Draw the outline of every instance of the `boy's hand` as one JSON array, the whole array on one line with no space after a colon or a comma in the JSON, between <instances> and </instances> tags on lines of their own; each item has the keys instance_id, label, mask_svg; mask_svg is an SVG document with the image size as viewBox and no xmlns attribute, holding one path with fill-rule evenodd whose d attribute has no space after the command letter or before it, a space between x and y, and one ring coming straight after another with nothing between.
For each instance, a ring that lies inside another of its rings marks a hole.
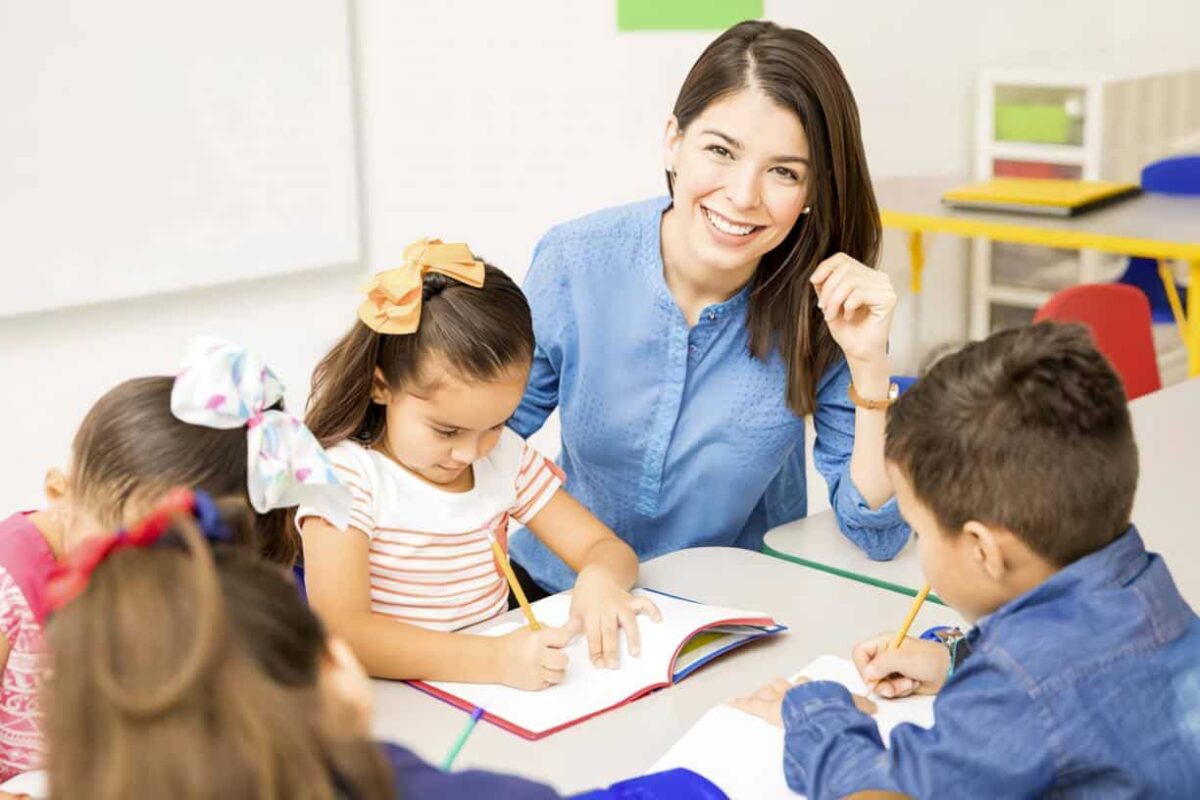
<instances>
[{"instance_id":1,"label":"boy's hand","mask_svg":"<svg viewBox=\"0 0 1200 800\"><path fill-rule=\"evenodd\" d=\"M638 614L645 614L657 623L662 620L661 614L653 602L642 596L634 596L620 587L605 567L597 565L586 567L579 573L572 596L570 620L586 634L590 658L595 666L616 669L619 665L620 629L624 629L630 655L640 656L640 636L637 619Z\"/></svg>"},{"instance_id":2,"label":"boy's hand","mask_svg":"<svg viewBox=\"0 0 1200 800\"><path fill-rule=\"evenodd\" d=\"M565 679L569 658L563 649L578 633L578 629L570 624L562 628L544 627L537 631L525 626L496 639L501 673L501 683L519 689L535 691L560 683Z\"/></svg>"},{"instance_id":3,"label":"boy's hand","mask_svg":"<svg viewBox=\"0 0 1200 800\"><path fill-rule=\"evenodd\" d=\"M883 634L860 643L853 649L853 660L862 678L881 698L897 698L915 694L933 694L939 691L945 680L950 664L948 649L941 643L907 637L899 649L893 648L895 633Z\"/></svg>"},{"instance_id":4,"label":"boy's hand","mask_svg":"<svg viewBox=\"0 0 1200 800\"><path fill-rule=\"evenodd\" d=\"M778 727L783 727L782 714L782 703L785 695L793 686L807 683L809 679L801 676L794 684L782 678L777 678L754 693L732 701L732 705L739 710L761 718ZM852 696L855 707L865 714L872 715L876 713L877 707L870 699L857 695Z\"/></svg>"}]
</instances>

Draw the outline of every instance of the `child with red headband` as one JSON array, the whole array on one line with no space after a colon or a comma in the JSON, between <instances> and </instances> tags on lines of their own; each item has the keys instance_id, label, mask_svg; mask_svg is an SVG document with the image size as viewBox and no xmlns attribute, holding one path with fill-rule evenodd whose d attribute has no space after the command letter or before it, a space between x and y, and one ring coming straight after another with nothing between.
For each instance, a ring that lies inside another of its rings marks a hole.
<instances>
[{"instance_id":1,"label":"child with red headband","mask_svg":"<svg viewBox=\"0 0 1200 800\"><path fill-rule=\"evenodd\" d=\"M156 376L127 380L105 394L88 412L74 438L69 468L49 470L45 484L47 509L11 515L0 524L0 782L39 766L41 733L37 686L48 665L42 638L42 625L46 615L45 580L60 557L99 532L108 531L141 517L172 485L198 486L218 497L246 500L255 510L252 521L264 557L290 566L298 547L288 521L289 509L300 503L316 504L340 519L348 513L348 491L338 483L322 450L300 422L281 411L282 385L257 357L226 341L195 340L178 377Z\"/></svg>"}]
</instances>

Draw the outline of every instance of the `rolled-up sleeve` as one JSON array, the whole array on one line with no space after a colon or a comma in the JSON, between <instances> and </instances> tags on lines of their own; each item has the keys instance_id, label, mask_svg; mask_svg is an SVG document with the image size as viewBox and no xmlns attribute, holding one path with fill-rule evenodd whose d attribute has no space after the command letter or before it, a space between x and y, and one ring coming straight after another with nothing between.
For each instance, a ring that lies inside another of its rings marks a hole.
<instances>
[{"instance_id":1,"label":"rolled-up sleeve","mask_svg":"<svg viewBox=\"0 0 1200 800\"><path fill-rule=\"evenodd\" d=\"M874 560L889 560L903 548L911 530L901 517L894 496L877 509L871 509L850 477L850 464L854 443L855 409L847 394L851 375L844 359L828 369L818 385L817 406L814 416L816 439L814 447L814 465L826 480L829 490L830 503L844 535Z\"/></svg>"}]
</instances>

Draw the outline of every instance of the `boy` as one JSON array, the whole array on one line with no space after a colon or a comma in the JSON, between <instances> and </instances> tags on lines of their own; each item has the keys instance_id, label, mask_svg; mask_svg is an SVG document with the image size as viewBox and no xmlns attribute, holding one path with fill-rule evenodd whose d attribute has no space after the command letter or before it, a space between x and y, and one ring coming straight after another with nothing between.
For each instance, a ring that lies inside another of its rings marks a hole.
<instances>
[{"instance_id":1,"label":"boy","mask_svg":"<svg viewBox=\"0 0 1200 800\"><path fill-rule=\"evenodd\" d=\"M1130 519L1139 461L1121 381L1080 326L1045 323L1002 332L941 361L891 407L885 455L901 511L916 532L924 572L939 596L975 625L963 640L943 643L909 639L896 651L885 636L858 645L854 658L865 681L884 697L938 691L933 729L899 726L885 751L872 718L855 709L844 687L817 681L794 687L780 680L735 704L785 727L785 770L789 786L814 798L837 797L861 789L891 789L922 798L1057 795L1119 797L1200 797L1200 618L1182 600L1161 557L1148 553Z\"/></svg>"}]
</instances>

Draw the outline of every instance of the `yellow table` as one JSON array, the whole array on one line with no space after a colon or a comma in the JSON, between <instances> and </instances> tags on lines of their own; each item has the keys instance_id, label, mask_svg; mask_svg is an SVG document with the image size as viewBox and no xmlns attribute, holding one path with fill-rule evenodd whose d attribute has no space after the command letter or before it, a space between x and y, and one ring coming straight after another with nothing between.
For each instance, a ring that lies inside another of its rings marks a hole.
<instances>
[{"instance_id":1,"label":"yellow table","mask_svg":"<svg viewBox=\"0 0 1200 800\"><path fill-rule=\"evenodd\" d=\"M923 233L947 233L967 237L983 237L996 241L1071 249L1088 249L1156 259L1189 357L1189 376L1200 376L1200 197L1180 197L1156 194L1147 194L1075 217L1064 218L956 209L943 205L940 198L946 190L971 182L963 177L886 178L875 185L883 226L907 231L909 238L912 290L919 293L924 262ZM1185 317L1167 261L1180 260L1189 263L1188 313Z\"/></svg>"}]
</instances>

